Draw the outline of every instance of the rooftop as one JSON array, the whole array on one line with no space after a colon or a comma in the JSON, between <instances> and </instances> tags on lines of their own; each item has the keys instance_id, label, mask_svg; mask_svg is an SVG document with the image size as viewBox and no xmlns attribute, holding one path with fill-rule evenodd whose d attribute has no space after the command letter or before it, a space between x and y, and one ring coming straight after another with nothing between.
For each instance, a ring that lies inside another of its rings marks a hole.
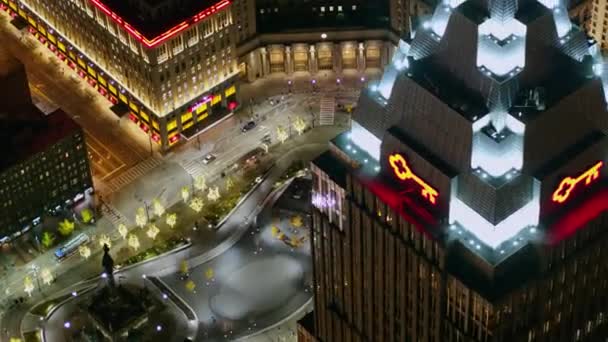
<instances>
[{"instance_id":1,"label":"rooftop","mask_svg":"<svg viewBox=\"0 0 608 342\"><path fill-rule=\"evenodd\" d=\"M89 0L94 5L105 13L134 37L150 48L155 46L181 32L193 24L209 16L230 4L231 0L113 0Z\"/></svg>"},{"instance_id":2,"label":"rooftop","mask_svg":"<svg viewBox=\"0 0 608 342\"><path fill-rule=\"evenodd\" d=\"M46 117L33 105L15 113L0 113L0 145L2 145L4 150L3 156L0 160L0 171L3 171L11 167L15 164L26 160L32 156L47 149L64 138L73 134L81 128L65 113L60 108Z\"/></svg>"},{"instance_id":3,"label":"rooftop","mask_svg":"<svg viewBox=\"0 0 608 342\"><path fill-rule=\"evenodd\" d=\"M351 0L339 6L329 1L325 3L321 1L313 4L309 1L286 1L266 0L262 1L258 0L256 4L256 12L258 29L262 33L293 32L314 30L319 32L346 29L364 28L369 29L390 27L388 1L384 0L369 1L365 0Z\"/></svg>"}]
</instances>

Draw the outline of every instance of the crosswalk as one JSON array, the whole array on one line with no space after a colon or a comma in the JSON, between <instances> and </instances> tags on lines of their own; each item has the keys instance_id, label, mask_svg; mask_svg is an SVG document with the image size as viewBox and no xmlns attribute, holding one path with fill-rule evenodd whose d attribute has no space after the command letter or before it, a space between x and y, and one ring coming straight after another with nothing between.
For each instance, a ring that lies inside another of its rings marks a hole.
<instances>
[{"instance_id":1,"label":"crosswalk","mask_svg":"<svg viewBox=\"0 0 608 342\"><path fill-rule=\"evenodd\" d=\"M320 101L320 118L319 125L334 125L335 109L335 101L336 103L335 97L327 97L323 96Z\"/></svg>"},{"instance_id":2,"label":"crosswalk","mask_svg":"<svg viewBox=\"0 0 608 342\"><path fill-rule=\"evenodd\" d=\"M128 170L117 177L107 182L107 187L113 192L114 192L129 184L139 177L143 175L152 169L156 167L162 163L162 159L151 157L139 163L132 167Z\"/></svg>"},{"instance_id":3,"label":"crosswalk","mask_svg":"<svg viewBox=\"0 0 608 342\"><path fill-rule=\"evenodd\" d=\"M205 173L203 169L203 163L198 160L194 159L195 160L188 160L180 162L179 163L182 168L191 176L194 178L198 177L200 175L205 175Z\"/></svg>"},{"instance_id":4,"label":"crosswalk","mask_svg":"<svg viewBox=\"0 0 608 342\"><path fill-rule=\"evenodd\" d=\"M110 203L104 202L101 206L101 210L104 217L110 221L114 227L117 227L121 222L129 226L131 222L117 209Z\"/></svg>"}]
</instances>

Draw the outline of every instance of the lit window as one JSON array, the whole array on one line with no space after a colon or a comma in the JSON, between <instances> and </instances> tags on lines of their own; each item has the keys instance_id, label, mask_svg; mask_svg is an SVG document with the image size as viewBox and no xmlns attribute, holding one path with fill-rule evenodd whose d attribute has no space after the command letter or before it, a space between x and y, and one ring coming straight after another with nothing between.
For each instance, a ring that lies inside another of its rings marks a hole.
<instances>
[{"instance_id":1,"label":"lit window","mask_svg":"<svg viewBox=\"0 0 608 342\"><path fill-rule=\"evenodd\" d=\"M352 5L352 10L357 10L357 5Z\"/></svg>"},{"instance_id":2,"label":"lit window","mask_svg":"<svg viewBox=\"0 0 608 342\"><path fill-rule=\"evenodd\" d=\"M320 8L321 12L325 12L325 7L323 6L321 7Z\"/></svg>"}]
</instances>

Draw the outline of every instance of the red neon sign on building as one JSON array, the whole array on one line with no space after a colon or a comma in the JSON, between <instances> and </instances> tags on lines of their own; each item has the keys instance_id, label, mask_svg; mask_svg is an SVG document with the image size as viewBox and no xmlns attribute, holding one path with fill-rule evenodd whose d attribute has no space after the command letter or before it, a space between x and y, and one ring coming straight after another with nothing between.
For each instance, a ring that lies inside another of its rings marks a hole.
<instances>
[{"instance_id":1,"label":"red neon sign on building","mask_svg":"<svg viewBox=\"0 0 608 342\"><path fill-rule=\"evenodd\" d=\"M153 38L149 39L139 32L115 13L108 8L103 2L103 0L89 0L99 9L102 11L116 23L121 26L135 38L149 48L153 47L176 35L192 25L220 10L230 4L230 0L222 0L206 9L198 13L189 19L178 24L161 34Z\"/></svg>"},{"instance_id":2,"label":"red neon sign on building","mask_svg":"<svg viewBox=\"0 0 608 342\"><path fill-rule=\"evenodd\" d=\"M406 160L400 153L394 153L389 156L389 164L392 168L394 173L397 178L404 181L410 179L412 180L421 186L421 193L422 197L426 198L431 204L436 204L436 199L438 195L438 191L436 190L414 173L408 165Z\"/></svg>"},{"instance_id":3,"label":"red neon sign on building","mask_svg":"<svg viewBox=\"0 0 608 342\"><path fill-rule=\"evenodd\" d=\"M599 176L599 171L603 165L603 161L598 161L598 162L585 171L575 178L568 176L562 179L558 187L554 192L552 196L552 201L559 203L563 203L567 200L578 183L584 181L585 186L588 186L592 181L596 180Z\"/></svg>"}]
</instances>

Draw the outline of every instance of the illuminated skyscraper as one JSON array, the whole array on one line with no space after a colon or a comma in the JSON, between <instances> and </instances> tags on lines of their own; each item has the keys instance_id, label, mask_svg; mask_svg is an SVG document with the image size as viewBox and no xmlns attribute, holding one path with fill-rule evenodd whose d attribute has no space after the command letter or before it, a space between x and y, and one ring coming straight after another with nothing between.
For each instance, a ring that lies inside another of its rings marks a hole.
<instances>
[{"instance_id":1,"label":"illuminated skyscraper","mask_svg":"<svg viewBox=\"0 0 608 342\"><path fill-rule=\"evenodd\" d=\"M156 142L166 149L181 139L187 138L207 128L230 113L237 106L235 82L238 74L235 51L235 33L229 0L210 0L192 1L164 0L2 0L1 7L28 22L28 28L37 38L92 86L114 103L123 105L115 109L119 115L126 114Z\"/></svg>"},{"instance_id":2,"label":"illuminated skyscraper","mask_svg":"<svg viewBox=\"0 0 608 342\"><path fill-rule=\"evenodd\" d=\"M607 167L608 125L604 84L604 65L594 42L569 21L565 7L560 2L528 0L472 0L440 3L430 20L423 23L410 43L402 41L381 80L362 94L349 131L333 139L329 150L313 162L313 251L315 282L315 318L302 321L300 340L344 341L605 341L608 336L608 249L608 211Z\"/></svg>"}]
</instances>

